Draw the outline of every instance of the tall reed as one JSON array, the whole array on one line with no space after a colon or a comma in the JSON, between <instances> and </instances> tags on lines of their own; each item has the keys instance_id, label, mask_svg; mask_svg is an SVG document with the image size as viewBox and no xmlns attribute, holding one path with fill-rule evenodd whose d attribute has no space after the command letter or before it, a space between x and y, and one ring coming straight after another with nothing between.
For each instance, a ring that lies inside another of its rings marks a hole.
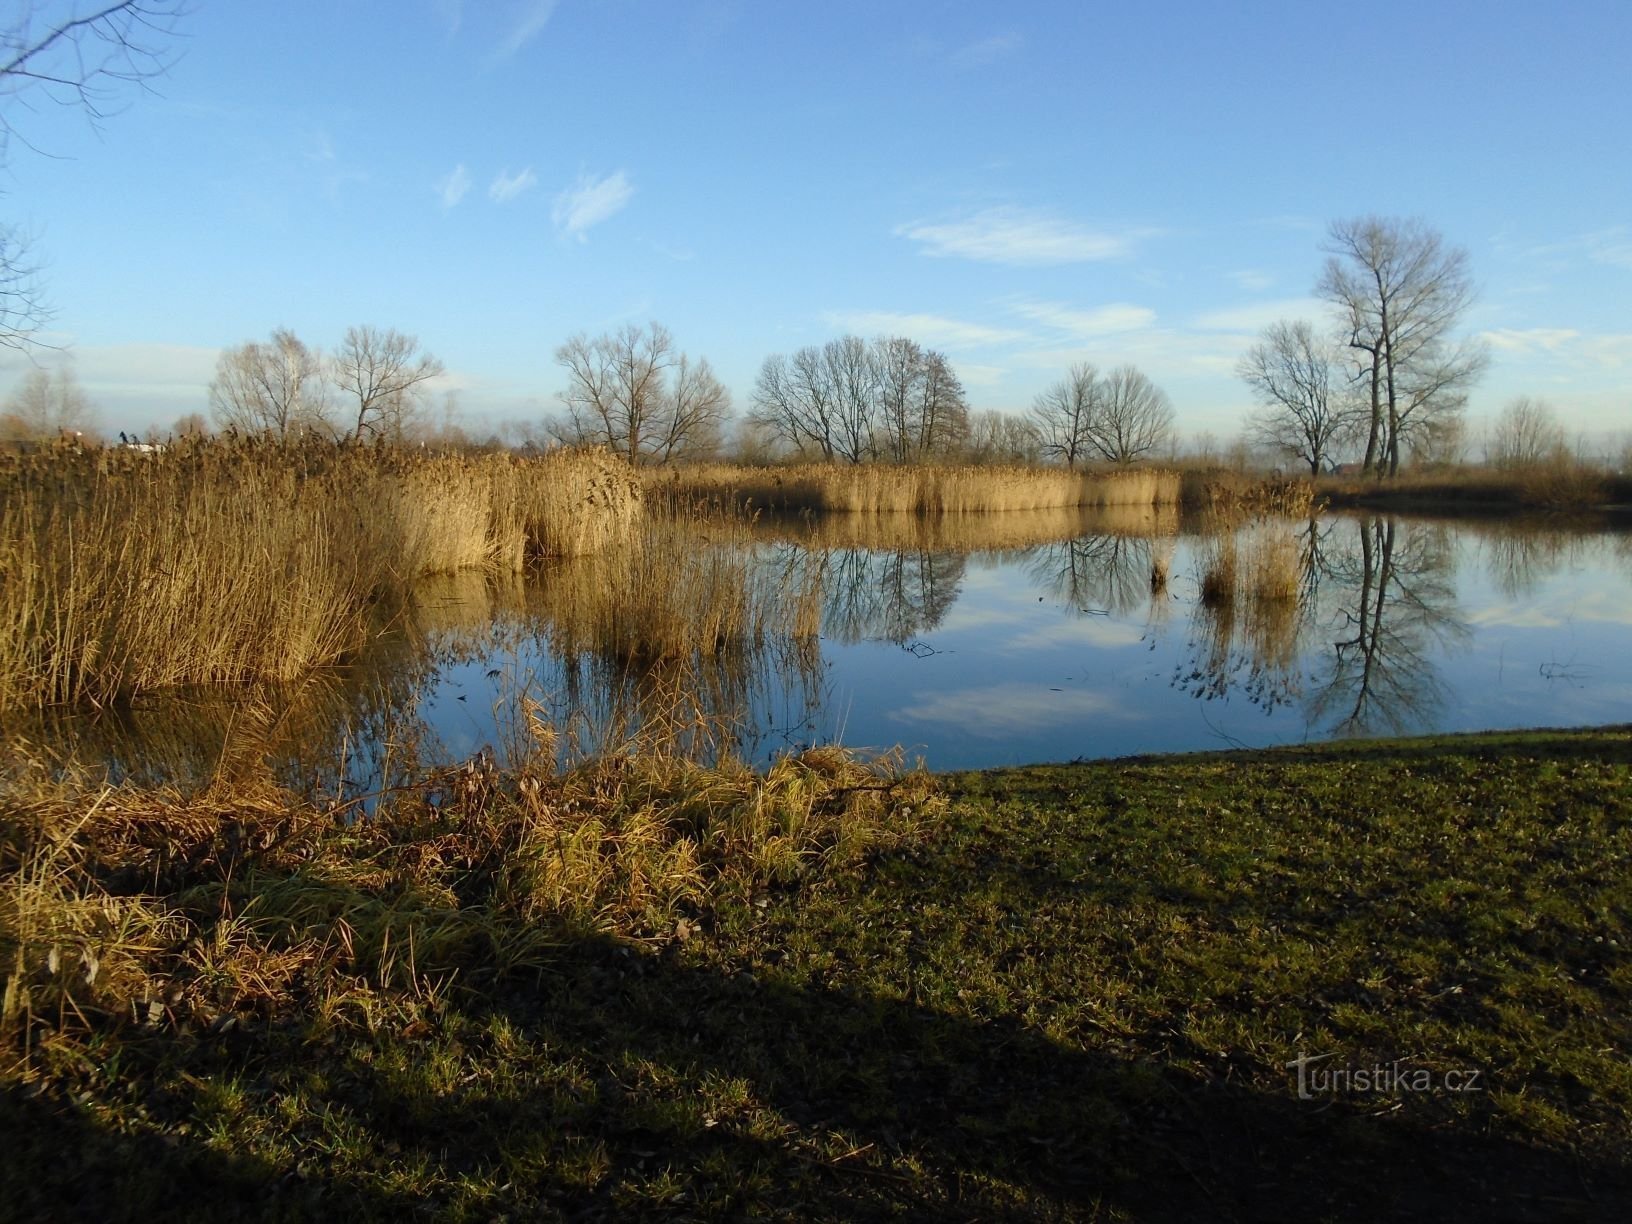
<instances>
[{"instance_id":1,"label":"tall reed","mask_svg":"<svg viewBox=\"0 0 1632 1224\"><path fill-rule=\"evenodd\" d=\"M87 700L98 703L177 684L289 679L316 665L341 661L361 648L378 622L378 606L400 598L413 578L470 567L518 568L530 554L577 554L632 537L641 517L640 489L625 467L599 452L559 452L536 458L432 456L313 443L290 447L221 441L182 443L162 453L62 448L0 458L0 706Z\"/></svg>"},{"instance_id":2,"label":"tall reed","mask_svg":"<svg viewBox=\"0 0 1632 1224\"><path fill-rule=\"evenodd\" d=\"M1113 469L1091 472L1069 471L1061 468L930 465L811 465L784 467L701 465L651 471L644 476L648 492L656 504L683 509L695 500L714 500L766 509L885 514L947 515L1088 506L1168 504L1179 500L1178 474L1158 469Z\"/></svg>"}]
</instances>

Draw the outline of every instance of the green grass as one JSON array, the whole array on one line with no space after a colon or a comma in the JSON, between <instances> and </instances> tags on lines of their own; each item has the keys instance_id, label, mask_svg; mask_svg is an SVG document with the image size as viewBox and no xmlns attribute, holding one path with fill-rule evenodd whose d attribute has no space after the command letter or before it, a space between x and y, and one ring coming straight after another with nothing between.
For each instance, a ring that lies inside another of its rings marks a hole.
<instances>
[{"instance_id":1,"label":"green grass","mask_svg":"<svg viewBox=\"0 0 1632 1224\"><path fill-rule=\"evenodd\" d=\"M356 993L319 1007L301 997L213 1032L169 1023L94 1026L86 1039L43 1048L4 1081L0 1199L19 1218L683 1218L1383 1218L1622 1219L1632 1188L1632 729L1435 739L1008 770L943 778L948 809L908 844L754 891L636 940L563 927L558 950L540 970ZM1409 1069L1479 1071L1479 1092L1355 1093L1302 1102L1286 1064L1301 1053L1360 1068L1401 1059Z\"/></svg>"}]
</instances>

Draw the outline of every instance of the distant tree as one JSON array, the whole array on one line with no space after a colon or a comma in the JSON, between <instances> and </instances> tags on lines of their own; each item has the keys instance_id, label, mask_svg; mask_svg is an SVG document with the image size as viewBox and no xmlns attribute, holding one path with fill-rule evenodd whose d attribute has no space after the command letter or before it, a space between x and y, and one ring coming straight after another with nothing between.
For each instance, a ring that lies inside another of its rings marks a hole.
<instances>
[{"instance_id":1,"label":"distant tree","mask_svg":"<svg viewBox=\"0 0 1632 1224\"><path fill-rule=\"evenodd\" d=\"M40 368L31 369L8 399L0 419L0 436L15 440L45 440L63 434L95 433L95 411L80 386L71 368L59 365L53 372Z\"/></svg>"},{"instance_id":2,"label":"distant tree","mask_svg":"<svg viewBox=\"0 0 1632 1224\"><path fill-rule=\"evenodd\" d=\"M194 412L183 416L177 419L172 426L172 433L178 437L202 437L208 435L209 427L206 418L201 414Z\"/></svg>"},{"instance_id":3,"label":"distant tree","mask_svg":"<svg viewBox=\"0 0 1632 1224\"><path fill-rule=\"evenodd\" d=\"M1282 320L1266 328L1260 339L1240 360L1236 371L1265 409L1247 424L1252 440L1308 465L1312 476L1320 473L1338 443L1352 430L1357 418L1354 404L1347 398L1332 345L1318 336L1308 322Z\"/></svg>"},{"instance_id":4,"label":"distant tree","mask_svg":"<svg viewBox=\"0 0 1632 1224\"><path fill-rule=\"evenodd\" d=\"M341 344L329 361L329 378L347 403L346 422L352 438L381 437L400 442L419 403L424 384L444 373L443 363L427 352L421 352L417 337L393 330L364 326L349 327Z\"/></svg>"},{"instance_id":5,"label":"distant tree","mask_svg":"<svg viewBox=\"0 0 1632 1224\"><path fill-rule=\"evenodd\" d=\"M1072 366L1066 377L1036 396L1029 418L1039 440L1039 448L1044 457L1058 458L1070 470L1089 460L1093 453L1090 431L1095 418L1102 410L1100 399L1104 386L1097 370L1092 364L1079 363Z\"/></svg>"},{"instance_id":6,"label":"distant tree","mask_svg":"<svg viewBox=\"0 0 1632 1224\"><path fill-rule=\"evenodd\" d=\"M1456 342L1451 334L1474 299L1466 251L1447 247L1439 234L1419 221L1365 217L1332 224L1326 247L1330 257L1317 284L1317 293L1337 307L1350 348L1360 356L1355 373L1367 408L1365 470L1394 475L1414 436L1423 437L1434 427L1433 418L1461 413L1468 389L1483 371L1486 359L1483 349L1471 341Z\"/></svg>"},{"instance_id":7,"label":"distant tree","mask_svg":"<svg viewBox=\"0 0 1632 1224\"><path fill-rule=\"evenodd\" d=\"M1031 418L989 409L970 414L964 454L968 461L981 464L1004 463L1028 464L1037 462L1041 452L1041 439Z\"/></svg>"},{"instance_id":8,"label":"distant tree","mask_svg":"<svg viewBox=\"0 0 1632 1224\"><path fill-rule=\"evenodd\" d=\"M263 434L282 440L307 431L333 432L326 415L326 393L321 356L286 329L277 329L267 343L251 342L223 351L218 360L216 374L208 389L211 412L219 425L249 434Z\"/></svg>"},{"instance_id":9,"label":"distant tree","mask_svg":"<svg viewBox=\"0 0 1632 1224\"><path fill-rule=\"evenodd\" d=\"M592 339L580 333L555 350L556 360L568 371L569 384L560 394L564 414L554 425L555 434L566 443L603 445L635 462L666 462L693 455L711 454L718 447L722 426L730 411L729 393L714 375L706 359L693 362L686 354L677 352L669 330L654 322L644 328L634 325Z\"/></svg>"},{"instance_id":10,"label":"distant tree","mask_svg":"<svg viewBox=\"0 0 1632 1224\"><path fill-rule=\"evenodd\" d=\"M917 384L917 402L914 417L908 423L916 432L916 459L940 459L958 453L966 443L969 432L969 406L963 385L945 356L933 349L924 352Z\"/></svg>"},{"instance_id":11,"label":"distant tree","mask_svg":"<svg viewBox=\"0 0 1632 1224\"><path fill-rule=\"evenodd\" d=\"M946 356L905 337L879 337L871 341L848 335L786 355L778 354L765 359L756 384L750 420L791 450L831 461L858 463L874 460L907 463L936 458L961 450L968 431L969 412L964 390Z\"/></svg>"},{"instance_id":12,"label":"distant tree","mask_svg":"<svg viewBox=\"0 0 1632 1224\"><path fill-rule=\"evenodd\" d=\"M1150 456L1168 444L1172 435L1173 411L1166 395L1133 365L1122 366L1103 376L1090 364L1073 365L1066 377L1037 396L1030 414L1044 455L1057 458L1070 469L1092 460L1126 464Z\"/></svg>"},{"instance_id":13,"label":"distant tree","mask_svg":"<svg viewBox=\"0 0 1632 1224\"><path fill-rule=\"evenodd\" d=\"M0 167L7 163L13 138L20 138L15 117L38 110L37 100L81 110L94 124L108 116L128 89L139 86L165 71L163 44L187 6L187 0L94 0L18 0L0 20ZM29 236L16 227L0 223L0 344L24 348L51 316L37 278Z\"/></svg>"},{"instance_id":14,"label":"distant tree","mask_svg":"<svg viewBox=\"0 0 1632 1224\"><path fill-rule=\"evenodd\" d=\"M1172 435L1174 413L1167 395L1133 365L1125 365L1112 371L1103 381L1100 413L1090 422L1089 439L1099 457L1109 462L1126 465L1154 454L1167 445Z\"/></svg>"},{"instance_id":15,"label":"distant tree","mask_svg":"<svg viewBox=\"0 0 1632 1224\"><path fill-rule=\"evenodd\" d=\"M1520 396L1507 404L1495 423L1486 446L1486 460L1495 468L1510 470L1538 466L1567 453L1566 435L1549 404L1527 396Z\"/></svg>"}]
</instances>

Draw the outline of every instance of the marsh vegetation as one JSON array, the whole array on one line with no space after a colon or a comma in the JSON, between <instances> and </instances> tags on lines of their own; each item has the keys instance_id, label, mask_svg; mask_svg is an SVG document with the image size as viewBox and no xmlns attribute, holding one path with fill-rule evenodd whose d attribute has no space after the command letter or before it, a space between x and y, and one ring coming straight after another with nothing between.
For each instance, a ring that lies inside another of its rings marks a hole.
<instances>
[{"instance_id":1,"label":"marsh vegetation","mask_svg":"<svg viewBox=\"0 0 1632 1224\"><path fill-rule=\"evenodd\" d=\"M1146 1212L1141 1189L1181 1149L1196 1202L1251 1204L1218 1138L1244 1109L1280 1152L1317 1168L1361 1129L1375 1151L1414 1149L1432 1134L1456 1169L1502 1160L1504 1186L1564 1198L1622 1184L1626 1090L1610 1064L1625 984L1605 973L1554 999L1547 967L1583 938L1626 939L1600 867L1624 857L1625 737L1547 740L1564 770L1516 747L1419 746L937 778L910 764L917 751L946 766L1449 727L1512 716L1466 700L1496 667L1529 722L1543 692L1575 721L1595 721L1623 677L1603 663L1632 550L1602 524L1451 523L1324 511L1306 483L1192 474L838 466L633 472L596 451L465 458L310 442L280 447L196 441L160 453L45 451L5 461L5 763L0 779L0 1020L9 1125L29 1135L7 1167L41 1169L54 1142L76 1155L6 1190L17 1203L174 1212L184 1183L252 1218L336 1208L385 1218L411 1200L449 1218L502 1211L648 1212L792 1209L1075 1212L1091 1201ZM1282 1084L1297 1034L1359 1052L1477 1063L1499 1090L1480 1100L1407 1102L1392 1122L1348 1101L1312 1130ZM1515 880L1563 899L1532 962L1512 963ZM1393 1201L1346 1175L1272 1200L1300 1211ZM1420 855L1478 819L1498 821L1449 885ZM1504 612L1516 600L1547 614L1562 600L1604 616L1543 639ZM1542 854L1539 815L1568 793L1567 851ZM1449 983L1478 993L1503 1019L1443 1005ZM1485 924L1471 943L1438 918L1451 904ZM1603 1077L1591 1095L1571 1093L1570 1067ZM1263 893L1265 853L1287 888ZM930 1082L962 1086L960 1115Z\"/></svg>"}]
</instances>

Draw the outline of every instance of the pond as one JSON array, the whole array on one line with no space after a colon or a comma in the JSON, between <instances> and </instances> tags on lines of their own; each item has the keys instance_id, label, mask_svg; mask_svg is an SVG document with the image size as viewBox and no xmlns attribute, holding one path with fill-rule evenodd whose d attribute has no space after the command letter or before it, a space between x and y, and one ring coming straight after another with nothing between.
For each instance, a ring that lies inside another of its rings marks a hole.
<instances>
[{"instance_id":1,"label":"pond","mask_svg":"<svg viewBox=\"0 0 1632 1224\"><path fill-rule=\"evenodd\" d=\"M297 685L154 695L95 716L57 712L8 729L51 747L57 758L184 785L220 772L263 772L281 781L364 791L411 767L458 762L486 749L501 759L544 746L564 756L642 742L707 757L726 749L757 762L814 742L890 748L944 769L1407 733L1610 723L1632 715L1632 533L1521 520L1441 520L1349 513L1225 523L1168 512L1112 510L999 515L937 522L854 517L656 529L639 562L613 556L559 562L522 576L459 575L423 583L358 660Z\"/></svg>"}]
</instances>

